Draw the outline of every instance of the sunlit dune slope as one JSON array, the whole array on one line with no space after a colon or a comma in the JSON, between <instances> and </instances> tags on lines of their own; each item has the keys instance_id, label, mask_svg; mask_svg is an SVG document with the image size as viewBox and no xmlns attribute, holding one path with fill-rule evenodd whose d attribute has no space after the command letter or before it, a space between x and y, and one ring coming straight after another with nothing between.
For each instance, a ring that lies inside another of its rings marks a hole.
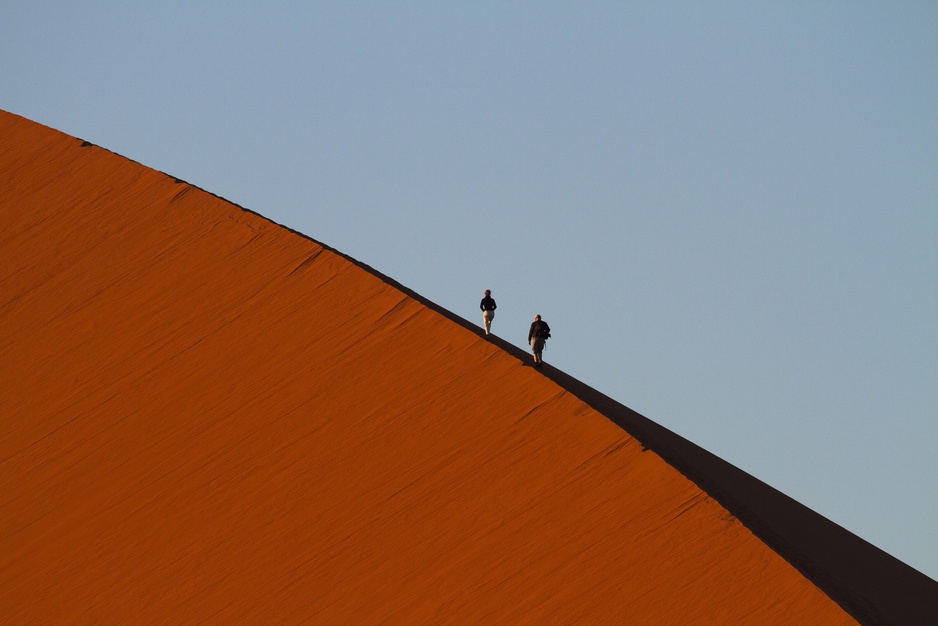
<instances>
[{"instance_id":1,"label":"sunlit dune slope","mask_svg":"<svg viewBox=\"0 0 938 626\"><path fill-rule=\"evenodd\" d=\"M514 352L488 340L403 289L315 242L202 190L87 143L7 113L0 113L0 501L0 621L7 623L403 623L854 624L845 610L683 474L554 379L522 365Z\"/></svg>"}]
</instances>

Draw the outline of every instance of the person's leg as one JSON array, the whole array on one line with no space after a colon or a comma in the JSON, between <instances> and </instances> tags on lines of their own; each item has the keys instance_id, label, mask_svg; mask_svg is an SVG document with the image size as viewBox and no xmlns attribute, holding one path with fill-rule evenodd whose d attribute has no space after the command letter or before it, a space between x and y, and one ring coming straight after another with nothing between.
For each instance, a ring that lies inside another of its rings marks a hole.
<instances>
[{"instance_id":1,"label":"person's leg","mask_svg":"<svg viewBox=\"0 0 938 626\"><path fill-rule=\"evenodd\" d=\"M484 326L486 335L490 334L491 326L492 322L494 318L494 311L483 311Z\"/></svg>"},{"instance_id":2,"label":"person's leg","mask_svg":"<svg viewBox=\"0 0 938 626\"><path fill-rule=\"evenodd\" d=\"M541 338L535 338L533 344L533 349L535 362L539 367L543 362L542 353L544 346L544 340Z\"/></svg>"}]
</instances>

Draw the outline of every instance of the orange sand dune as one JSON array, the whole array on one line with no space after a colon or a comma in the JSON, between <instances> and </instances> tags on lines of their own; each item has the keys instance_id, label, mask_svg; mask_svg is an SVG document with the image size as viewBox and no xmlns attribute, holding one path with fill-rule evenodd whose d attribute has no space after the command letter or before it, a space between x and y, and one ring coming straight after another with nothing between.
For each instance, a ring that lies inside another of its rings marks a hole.
<instances>
[{"instance_id":1,"label":"orange sand dune","mask_svg":"<svg viewBox=\"0 0 938 626\"><path fill-rule=\"evenodd\" d=\"M11 114L0 112L0 493L0 618L7 623L442 623L787 624L907 623L935 609L934 582L672 434L549 367L544 375L520 363L518 350L484 338L472 326L329 248L170 176ZM810 541L842 543L860 564L845 563Z\"/></svg>"}]
</instances>

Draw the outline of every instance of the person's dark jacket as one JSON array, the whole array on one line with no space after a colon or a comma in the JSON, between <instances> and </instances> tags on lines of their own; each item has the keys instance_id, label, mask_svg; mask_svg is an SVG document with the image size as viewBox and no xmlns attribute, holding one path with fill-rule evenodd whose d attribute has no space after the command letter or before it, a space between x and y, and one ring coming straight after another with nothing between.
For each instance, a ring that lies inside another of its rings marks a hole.
<instances>
[{"instance_id":1,"label":"person's dark jacket","mask_svg":"<svg viewBox=\"0 0 938 626\"><path fill-rule=\"evenodd\" d=\"M550 329L547 323L543 320L535 320L530 327L528 337L528 342L531 342L532 337L546 339L550 337Z\"/></svg>"},{"instance_id":2,"label":"person's dark jacket","mask_svg":"<svg viewBox=\"0 0 938 626\"><path fill-rule=\"evenodd\" d=\"M480 306L481 311L494 311L497 307L495 300L491 296L487 296L482 299Z\"/></svg>"}]
</instances>

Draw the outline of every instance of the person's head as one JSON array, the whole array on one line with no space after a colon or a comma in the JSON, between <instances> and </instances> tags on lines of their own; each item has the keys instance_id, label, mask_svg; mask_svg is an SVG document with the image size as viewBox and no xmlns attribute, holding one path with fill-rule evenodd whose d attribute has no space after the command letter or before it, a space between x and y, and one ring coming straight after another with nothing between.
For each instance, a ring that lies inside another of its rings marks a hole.
<instances>
[{"instance_id":1,"label":"person's head","mask_svg":"<svg viewBox=\"0 0 938 626\"><path fill-rule=\"evenodd\" d=\"M541 316L538 314L536 314L534 319L536 320L534 321L539 321L541 320Z\"/></svg>"},{"instance_id":2,"label":"person's head","mask_svg":"<svg viewBox=\"0 0 938 626\"><path fill-rule=\"evenodd\" d=\"M486 289L484 293L485 296L489 296L491 295L491 291L487 289Z\"/></svg>"}]
</instances>

